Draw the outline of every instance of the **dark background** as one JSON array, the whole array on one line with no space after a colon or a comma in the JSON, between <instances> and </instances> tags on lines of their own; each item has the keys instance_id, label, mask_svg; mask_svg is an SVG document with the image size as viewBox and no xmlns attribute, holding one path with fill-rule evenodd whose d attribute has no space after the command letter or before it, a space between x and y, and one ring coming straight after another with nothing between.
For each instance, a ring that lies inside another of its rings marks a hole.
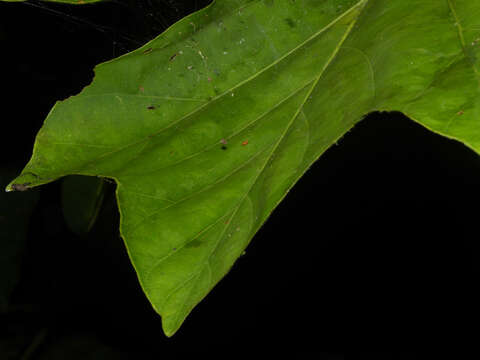
<instances>
[{"instance_id":1,"label":"dark background","mask_svg":"<svg viewBox=\"0 0 480 360\"><path fill-rule=\"evenodd\" d=\"M177 334L168 340L162 333L160 320L143 295L118 233L118 217L114 196L114 184L110 184L98 221L88 236L76 236L65 225L60 204L59 181L39 188L40 198L30 221L26 250L22 259L21 278L13 293L10 311L0 315L0 359L18 359L32 348L32 359L77 359L121 359L157 359L164 355L173 358L189 352L230 355L295 351L302 358L336 359L357 358L363 350L379 351L365 356L382 359L416 359L415 351L444 347L463 352L478 341L480 253L478 229L480 157L461 144L435 135L398 113L372 113L326 153L311 168L279 206L228 275L191 314ZM35 135L54 102L77 93L92 80L94 65L125 53L156 36L169 25L202 6L209 1L120 0L80 7L37 2L0 4L1 84L0 166L21 170L30 157Z\"/></svg>"}]
</instances>

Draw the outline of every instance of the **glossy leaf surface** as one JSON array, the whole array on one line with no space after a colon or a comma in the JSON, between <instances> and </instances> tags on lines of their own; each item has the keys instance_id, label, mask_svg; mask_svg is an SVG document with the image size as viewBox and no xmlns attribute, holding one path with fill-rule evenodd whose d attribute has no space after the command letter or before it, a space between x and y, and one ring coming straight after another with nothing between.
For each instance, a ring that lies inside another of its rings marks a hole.
<instances>
[{"instance_id":1,"label":"glossy leaf surface","mask_svg":"<svg viewBox=\"0 0 480 360\"><path fill-rule=\"evenodd\" d=\"M259 228L297 180L319 156L369 112L398 110L436 132L461 141L476 151L480 150L479 99L480 3L466 0L435 1L393 0L262 1L244 0L221 1L180 21L140 49L97 67L95 80L78 95L55 105L37 137L32 158L20 176L7 188L39 186L69 174L104 176L115 179L121 218L121 232L142 286L153 306L162 317L165 334L172 335L193 308L229 270Z\"/></svg>"}]
</instances>

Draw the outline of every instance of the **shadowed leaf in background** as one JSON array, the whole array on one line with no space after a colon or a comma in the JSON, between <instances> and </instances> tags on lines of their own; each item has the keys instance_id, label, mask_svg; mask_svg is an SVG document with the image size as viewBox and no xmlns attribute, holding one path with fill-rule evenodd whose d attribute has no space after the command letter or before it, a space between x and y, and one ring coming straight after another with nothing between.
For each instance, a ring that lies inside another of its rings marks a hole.
<instances>
[{"instance_id":1,"label":"shadowed leaf in background","mask_svg":"<svg viewBox=\"0 0 480 360\"><path fill-rule=\"evenodd\" d=\"M95 67L95 80L78 95L55 105L37 137L32 158L22 173L7 189L38 186L70 174L108 177L117 181L117 195L121 218L121 232L143 289L155 309L162 317L164 331L169 336L176 332L191 310L229 270L259 228L293 185L316 159L367 114L373 111L400 111L424 126L442 135L459 140L477 152L480 148L480 129L477 124L480 115L479 90L480 3L463 0L420 3L412 0L380 0L278 1L224 0L185 18L136 51Z\"/></svg>"},{"instance_id":2,"label":"shadowed leaf in background","mask_svg":"<svg viewBox=\"0 0 480 360\"><path fill-rule=\"evenodd\" d=\"M12 194L0 193L0 313L7 311L10 296L19 278L23 252L27 235L28 225L31 215L38 200L39 191L29 191ZM8 182L16 173L16 171L3 169L0 175L0 184L6 186Z\"/></svg>"},{"instance_id":3,"label":"shadowed leaf in background","mask_svg":"<svg viewBox=\"0 0 480 360\"><path fill-rule=\"evenodd\" d=\"M95 177L75 176L70 176L63 179L61 190L62 207L65 220L70 229L78 235L83 235L88 233L94 224L103 202L104 196L104 180Z\"/></svg>"}]
</instances>

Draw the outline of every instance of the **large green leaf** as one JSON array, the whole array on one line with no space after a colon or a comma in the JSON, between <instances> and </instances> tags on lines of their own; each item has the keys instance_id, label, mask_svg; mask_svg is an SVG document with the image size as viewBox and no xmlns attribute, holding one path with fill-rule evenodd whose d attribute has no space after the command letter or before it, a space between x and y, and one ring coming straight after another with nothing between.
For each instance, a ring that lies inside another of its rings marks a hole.
<instances>
[{"instance_id":1,"label":"large green leaf","mask_svg":"<svg viewBox=\"0 0 480 360\"><path fill-rule=\"evenodd\" d=\"M121 232L143 289L162 319L165 333L172 336L192 309L229 270L259 228L297 180L320 155L368 113L377 110L398 110L438 133L460 140L475 150L480 150L480 114L479 93L480 2L468 0L430 1L402 0L365 0L285 1L223 0L182 20L155 39L136 51L96 67L96 78L81 94L55 105L37 137L32 158L19 177L9 185L8 190L37 186L69 174L96 175L115 179L121 218Z\"/></svg>"}]
</instances>

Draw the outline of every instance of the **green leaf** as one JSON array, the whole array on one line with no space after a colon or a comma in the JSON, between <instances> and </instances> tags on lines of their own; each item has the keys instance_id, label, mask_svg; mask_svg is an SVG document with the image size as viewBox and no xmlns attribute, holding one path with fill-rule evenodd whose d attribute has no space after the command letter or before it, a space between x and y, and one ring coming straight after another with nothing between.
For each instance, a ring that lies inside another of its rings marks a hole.
<instances>
[{"instance_id":1,"label":"green leaf","mask_svg":"<svg viewBox=\"0 0 480 360\"><path fill-rule=\"evenodd\" d=\"M476 151L480 151L479 100L480 3L467 0L434 1L398 0L369 0L283 1L223 0L178 22L158 37L137 50L96 67L95 80L79 94L55 105L37 137L32 158L19 177L9 185L8 190L41 185L71 173L115 178L121 219L120 230L144 291L155 309L162 316L164 331L169 337L178 329L188 314L228 271L259 228L293 185L316 159L367 114L373 111L400 111L435 132L461 141Z\"/></svg>"},{"instance_id":2,"label":"green leaf","mask_svg":"<svg viewBox=\"0 0 480 360\"><path fill-rule=\"evenodd\" d=\"M28 225L31 214L38 200L38 191L31 191L24 193L16 193L12 194L0 193L0 313L6 311L8 307L9 298L19 278L23 252L27 236ZM4 187L16 172L10 170L2 169L0 176L0 185Z\"/></svg>"},{"instance_id":3,"label":"green leaf","mask_svg":"<svg viewBox=\"0 0 480 360\"><path fill-rule=\"evenodd\" d=\"M61 190L62 207L65 220L70 229L76 234L81 235L88 233L94 224L96 220L104 198L104 180L95 177L75 176L70 176L63 179Z\"/></svg>"}]
</instances>

